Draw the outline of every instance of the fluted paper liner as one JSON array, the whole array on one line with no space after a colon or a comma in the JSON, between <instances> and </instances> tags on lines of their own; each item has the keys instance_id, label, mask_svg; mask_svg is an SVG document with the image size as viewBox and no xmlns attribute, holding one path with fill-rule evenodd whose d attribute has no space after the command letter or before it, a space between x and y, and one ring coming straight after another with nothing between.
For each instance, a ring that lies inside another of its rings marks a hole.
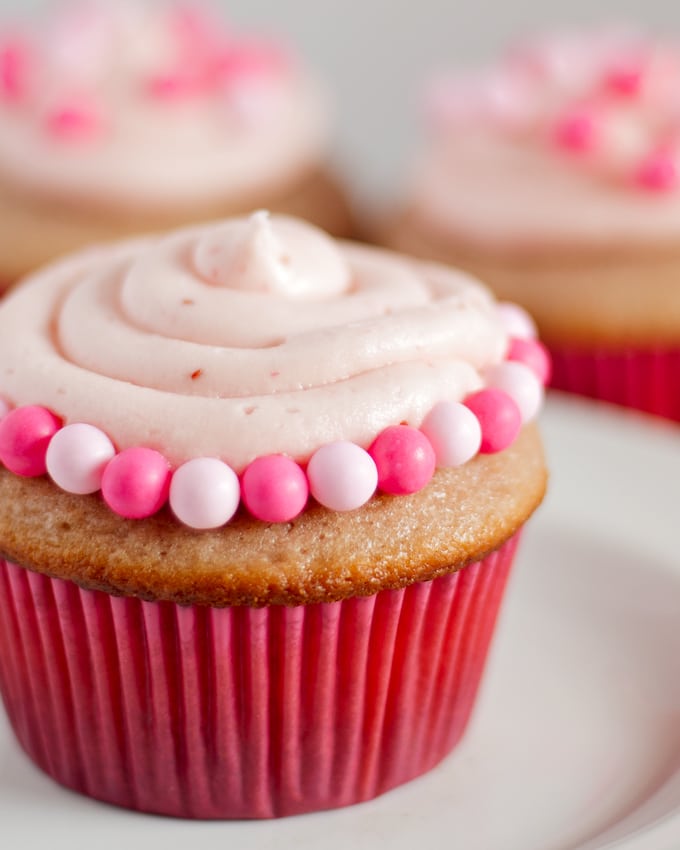
<instances>
[{"instance_id":1,"label":"fluted paper liner","mask_svg":"<svg viewBox=\"0 0 680 850\"><path fill-rule=\"evenodd\" d=\"M166 602L154 603L95 592L0 561L0 686L10 721L23 748L38 765L60 783L89 796L132 809L190 818L266 818L338 807L367 800L417 776L436 765L461 738L471 712L518 536L495 554L450 576L369 597L301 607L237 608L182 607Z\"/></svg>"},{"instance_id":2,"label":"fluted paper liner","mask_svg":"<svg viewBox=\"0 0 680 850\"><path fill-rule=\"evenodd\" d=\"M553 374L551 385L555 388L639 410L680 422L680 349L657 349L641 350L632 348L616 351L562 347L553 347L551 351L553 362Z\"/></svg>"}]
</instances>

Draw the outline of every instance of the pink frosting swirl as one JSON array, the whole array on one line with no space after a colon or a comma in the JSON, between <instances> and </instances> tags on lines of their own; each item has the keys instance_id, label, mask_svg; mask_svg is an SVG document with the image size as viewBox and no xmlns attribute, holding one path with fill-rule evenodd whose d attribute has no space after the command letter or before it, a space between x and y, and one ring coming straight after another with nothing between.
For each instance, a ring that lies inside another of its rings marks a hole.
<instances>
[{"instance_id":1,"label":"pink frosting swirl","mask_svg":"<svg viewBox=\"0 0 680 850\"><path fill-rule=\"evenodd\" d=\"M0 308L0 394L15 404L41 404L55 411L66 423L85 422L105 430L119 449L141 445L160 450L175 465L197 456L217 456L239 471L257 456L283 452L302 462L323 444L345 439L366 447L386 427L404 422L417 427L438 401L459 400L483 386L479 373L502 360L508 341L492 298L481 286L462 274L361 246L337 243L315 228L296 220L257 213L251 217L178 232L166 237L93 250L44 270L9 296Z\"/></svg>"}]
</instances>

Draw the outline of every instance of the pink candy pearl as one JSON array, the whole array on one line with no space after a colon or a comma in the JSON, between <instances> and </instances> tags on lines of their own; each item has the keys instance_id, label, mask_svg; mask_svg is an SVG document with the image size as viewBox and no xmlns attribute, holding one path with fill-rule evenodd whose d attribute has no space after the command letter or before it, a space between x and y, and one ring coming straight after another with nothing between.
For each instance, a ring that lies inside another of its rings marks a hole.
<instances>
[{"instance_id":1,"label":"pink candy pearl","mask_svg":"<svg viewBox=\"0 0 680 850\"><path fill-rule=\"evenodd\" d=\"M432 410L423 422L421 429L433 447L436 457L437 466L446 468L460 466L466 463L479 452L482 436L480 422L468 407L458 402L440 402Z\"/></svg>"},{"instance_id":2,"label":"pink candy pearl","mask_svg":"<svg viewBox=\"0 0 680 850\"><path fill-rule=\"evenodd\" d=\"M535 324L528 312L518 305L510 302L500 302L497 306L497 312L503 326L509 336L522 339L533 339L537 337L537 329Z\"/></svg>"},{"instance_id":3,"label":"pink candy pearl","mask_svg":"<svg viewBox=\"0 0 680 850\"><path fill-rule=\"evenodd\" d=\"M124 450L112 459L104 471L101 488L104 501L115 512L126 519L142 519L155 514L167 502L171 475L167 461L160 453L148 448L137 447Z\"/></svg>"},{"instance_id":4,"label":"pink candy pearl","mask_svg":"<svg viewBox=\"0 0 680 850\"><path fill-rule=\"evenodd\" d=\"M197 93L199 89L198 82L195 76L183 71L154 76L148 81L147 90L149 95L153 98L159 100L173 100L184 99Z\"/></svg>"},{"instance_id":5,"label":"pink candy pearl","mask_svg":"<svg viewBox=\"0 0 680 850\"><path fill-rule=\"evenodd\" d=\"M404 495L414 493L425 487L434 475L436 460L434 449L425 435L416 429L405 425L400 425L388 428L379 435L368 450L375 462L378 472L378 486L383 492L394 495Z\"/></svg>"},{"instance_id":6,"label":"pink candy pearl","mask_svg":"<svg viewBox=\"0 0 680 850\"><path fill-rule=\"evenodd\" d=\"M336 442L322 447L313 455L308 465L307 472L311 493L318 502L329 509L337 511L349 511L362 507L373 495L378 485L378 472L373 458L362 448L350 442Z\"/></svg>"},{"instance_id":7,"label":"pink candy pearl","mask_svg":"<svg viewBox=\"0 0 680 850\"><path fill-rule=\"evenodd\" d=\"M67 103L52 110L46 117L46 130L53 138L70 142L88 142L100 134L101 128L101 120L94 106L85 102Z\"/></svg>"},{"instance_id":8,"label":"pink candy pearl","mask_svg":"<svg viewBox=\"0 0 680 850\"><path fill-rule=\"evenodd\" d=\"M66 492L82 495L94 493L100 489L104 469L115 455L115 449L107 435L94 426L78 423L66 426L56 433L49 444L46 456L47 471L54 482Z\"/></svg>"},{"instance_id":9,"label":"pink candy pearl","mask_svg":"<svg viewBox=\"0 0 680 850\"><path fill-rule=\"evenodd\" d=\"M535 418L542 406L544 398L544 391L542 383L530 368L522 363L514 362L506 362L493 367L485 372L485 378L488 387L502 390L514 400L520 411L523 423L527 423Z\"/></svg>"},{"instance_id":10,"label":"pink candy pearl","mask_svg":"<svg viewBox=\"0 0 680 850\"><path fill-rule=\"evenodd\" d=\"M482 432L481 453L490 454L502 451L514 443L521 429L522 420L520 411L515 401L506 393L498 389L493 388L483 390L472 395L466 399L465 403L479 420Z\"/></svg>"},{"instance_id":11,"label":"pink candy pearl","mask_svg":"<svg viewBox=\"0 0 680 850\"><path fill-rule=\"evenodd\" d=\"M215 57L214 66L214 72L219 79L226 82L267 75L280 73L287 67L288 59L284 51L276 45L263 43L240 44L230 44Z\"/></svg>"},{"instance_id":12,"label":"pink candy pearl","mask_svg":"<svg viewBox=\"0 0 680 850\"><path fill-rule=\"evenodd\" d=\"M0 460L13 473L26 477L37 477L46 473L46 453L51 439L60 427L60 420L45 408L37 406L27 406L15 409L6 415L0 422Z\"/></svg>"},{"instance_id":13,"label":"pink candy pearl","mask_svg":"<svg viewBox=\"0 0 680 850\"><path fill-rule=\"evenodd\" d=\"M592 113L588 111L577 111L564 117L558 121L554 131L555 143L566 152L577 154L584 154L593 150L597 146L599 133L598 123Z\"/></svg>"},{"instance_id":14,"label":"pink candy pearl","mask_svg":"<svg viewBox=\"0 0 680 850\"><path fill-rule=\"evenodd\" d=\"M550 355L546 347L539 340L511 338L507 356L507 360L522 363L530 368L545 386L549 383L552 371L552 365Z\"/></svg>"},{"instance_id":15,"label":"pink candy pearl","mask_svg":"<svg viewBox=\"0 0 680 850\"><path fill-rule=\"evenodd\" d=\"M300 466L291 459L283 455L270 455L257 458L247 467L242 477L241 488L243 501L251 514L266 523L289 522L302 512L308 500L309 488L306 476Z\"/></svg>"},{"instance_id":16,"label":"pink candy pearl","mask_svg":"<svg viewBox=\"0 0 680 850\"><path fill-rule=\"evenodd\" d=\"M619 96L627 98L636 98L641 92L644 80L644 69L640 63L624 63L617 67L613 67L605 74L605 85L608 91Z\"/></svg>"},{"instance_id":17,"label":"pink candy pearl","mask_svg":"<svg viewBox=\"0 0 680 850\"><path fill-rule=\"evenodd\" d=\"M192 528L201 530L218 528L228 522L237 511L240 499L240 483L237 475L228 465L215 458L196 458L185 463L176 470L172 479L169 495L170 507L177 518L183 523Z\"/></svg>"},{"instance_id":18,"label":"pink candy pearl","mask_svg":"<svg viewBox=\"0 0 680 850\"><path fill-rule=\"evenodd\" d=\"M0 47L0 95L7 101L16 103L22 99L26 93L28 75L30 60L30 51L27 45L19 40L15 40Z\"/></svg>"},{"instance_id":19,"label":"pink candy pearl","mask_svg":"<svg viewBox=\"0 0 680 850\"><path fill-rule=\"evenodd\" d=\"M677 160L672 153L665 151L660 151L652 154L642 161L635 175L635 180L640 187L649 191L662 193L676 189L678 185L680 176Z\"/></svg>"}]
</instances>

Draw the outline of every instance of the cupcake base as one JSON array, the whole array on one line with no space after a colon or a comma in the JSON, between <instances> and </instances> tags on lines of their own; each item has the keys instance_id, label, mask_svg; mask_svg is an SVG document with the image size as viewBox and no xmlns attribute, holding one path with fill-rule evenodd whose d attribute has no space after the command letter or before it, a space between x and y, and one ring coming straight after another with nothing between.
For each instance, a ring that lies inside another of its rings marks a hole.
<instances>
[{"instance_id":1,"label":"cupcake base","mask_svg":"<svg viewBox=\"0 0 680 850\"><path fill-rule=\"evenodd\" d=\"M68 581L46 577L4 561L0 562L0 686L9 718L20 743L36 764L61 784L86 795L130 809L187 818L268 818L339 807L368 800L431 769L457 744L465 729L474 703L503 592L518 540L517 534L496 553L451 575L362 598L297 607L235 608L182 607L169 602L150 602L82 589Z\"/></svg>"},{"instance_id":2,"label":"cupcake base","mask_svg":"<svg viewBox=\"0 0 680 850\"><path fill-rule=\"evenodd\" d=\"M680 349L624 349L616 351L559 346L552 346L553 372L551 384L554 388L617 404L680 422Z\"/></svg>"}]
</instances>

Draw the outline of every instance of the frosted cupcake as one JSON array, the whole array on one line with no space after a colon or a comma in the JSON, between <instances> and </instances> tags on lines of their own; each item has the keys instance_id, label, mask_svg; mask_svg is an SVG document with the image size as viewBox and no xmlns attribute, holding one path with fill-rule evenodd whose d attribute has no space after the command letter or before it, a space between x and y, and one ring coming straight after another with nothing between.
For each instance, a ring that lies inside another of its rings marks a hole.
<instances>
[{"instance_id":1,"label":"frosted cupcake","mask_svg":"<svg viewBox=\"0 0 680 850\"><path fill-rule=\"evenodd\" d=\"M0 394L8 403L0 430L0 687L16 736L32 759L60 783L98 799L144 811L194 818L267 818L365 801L428 770L455 747L470 716L506 580L521 529L544 495L545 469L535 420L543 389L531 366L509 360L508 320L519 330L520 311L499 310L484 288L460 273L332 239L301 221L260 213L159 238L96 249L54 265L16 288L0 306Z\"/></svg>"},{"instance_id":2,"label":"frosted cupcake","mask_svg":"<svg viewBox=\"0 0 680 850\"><path fill-rule=\"evenodd\" d=\"M0 280L5 285L56 256L86 245L267 206L309 219L340 236L350 228L346 199L328 170L328 108L319 85L283 45L236 31L208 11L192 5L86 1L57 4L55 13L30 27L5 28L0 39Z\"/></svg>"},{"instance_id":3,"label":"frosted cupcake","mask_svg":"<svg viewBox=\"0 0 680 850\"><path fill-rule=\"evenodd\" d=\"M529 309L554 357L553 385L680 420L680 164L680 50L630 34L609 32L590 36L558 37L531 42L512 51L494 67L468 74L443 75L433 84L428 101L432 128L431 139L410 188L408 209L387 235L389 244L425 256L456 263L482 276L501 297L515 300Z\"/></svg>"}]
</instances>

